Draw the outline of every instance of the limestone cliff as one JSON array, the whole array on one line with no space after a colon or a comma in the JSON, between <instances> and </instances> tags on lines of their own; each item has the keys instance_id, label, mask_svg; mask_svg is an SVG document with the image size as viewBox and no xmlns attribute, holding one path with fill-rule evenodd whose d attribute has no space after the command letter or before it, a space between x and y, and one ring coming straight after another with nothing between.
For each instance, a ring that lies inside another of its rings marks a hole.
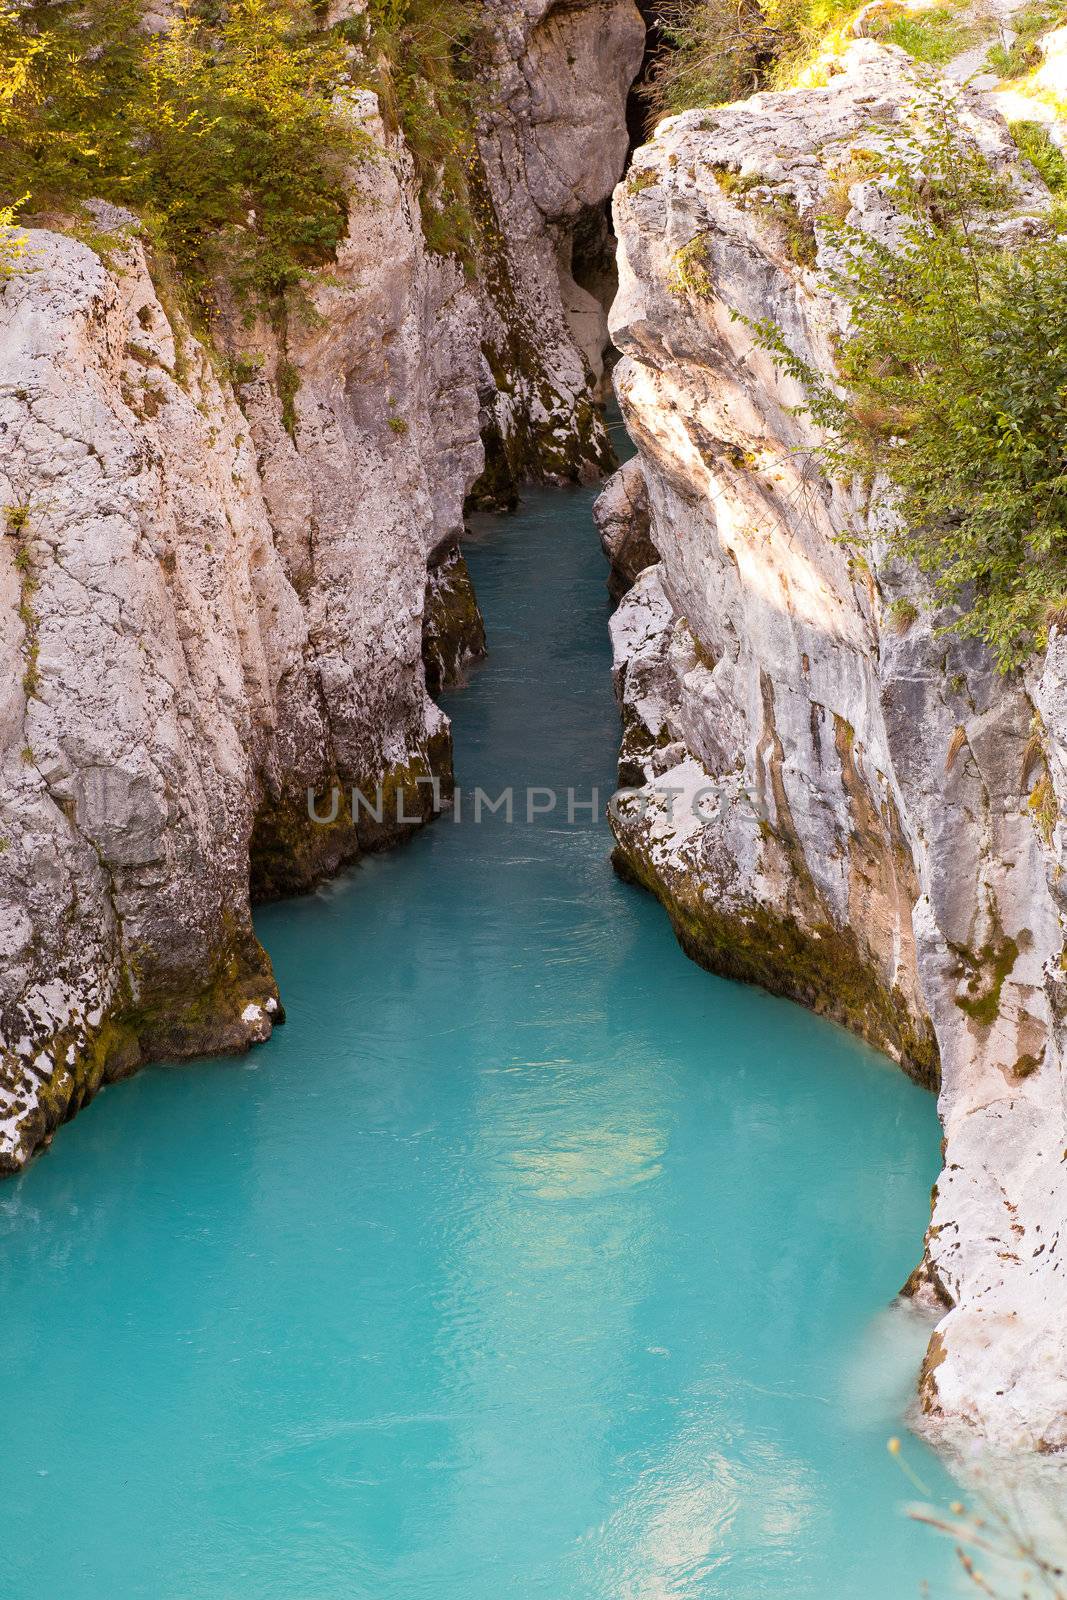
<instances>
[{"instance_id":1,"label":"limestone cliff","mask_svg":"<svg viewBox=\"0 0 1067 1600\"><path fill-rule=\"evenodd\" d=\"M483 435L504 462L497 475L579 476L604 458L602 426L595 405L604 315L572 278L574 230L608 195L625 159L624 92L639 63L644 29L629 0L553 5L493 7L499 83L479 139L483 245L477 273L426 249L412 162L366 92L352 106L374 144L352 177L349 227L333 264L313 275L308 313L264 327L224 303L210 346L194 334L129 213L97 205L87 244L63 231L31 230L20 269L0 289L0 656L0 1170L14 1170L101 1085L152 1058L240 1048L266 1037L281 1011L269 961L253 934L249 897L298 891L364 850L390 842L431 812L434 782L450 781L450 727L428 694L481 648L480 621L457 545L466 497L484 468ZM309 791L329 819L333 786L383 792L381 819L343 803L328 823L308 821Z\"/></svg>"},{"instance_id":2,"label":"limestone cliff","mask_svg":"<svg viewBox=\"0 0 1067 1600\"><path fill-rule=\"evenodd\" d=\"M613 279L613 246L608 235L604 203L621 172L627 154L626 100L643 57L645 29L633 0L505 0L489 9L496 17L496 75L479 142L480 167L488 206L484 221L493 252L485 264L481 294L483 394L487 399L487 498L508 500L518 479L533 473L592 477L611 461L602 415L592 402L601 396L607 338L605 278Z\"/></svg>"},{"instance_id":3,"label":"limestone cliff","mask_svg":"<svg viewBox=\"0 0 1067 1600\"><path fill-rule=\"evenodd\" d=\"M939 1091L946 1146L923 1267L912 1284L940 1314L920 1388L929 1425L967 1425L998 1443L1067 1449L1065 1205L1063 798L1067 797L1067 643L1058 633L1025 677L999 677L982 648L939 632L916 576L887 559L877 493L868 511L872 540L861 558L837 537L860 507L819 468L803 390L752 337L750 322L771 319L801 360L829 373L844 314L817 277L829 209L872 231L891 227L889 202L853 152L904 120L916 86L902 51L860 40L836 61L825 86L770 94L663 122L615 194L621 284L610 325L622 354L616 387L644 474L658 563L640 575L612 622L624 728L620 779L637 790L616 821L619 866L662 898L687 951L711 968L791 996L856 1030ZM993 168L1011 174L1020 215L1047 205L1032 174L1020 169L1004 122L978 93L966 92L963 115Z\"/></svg>"}]
</instances>

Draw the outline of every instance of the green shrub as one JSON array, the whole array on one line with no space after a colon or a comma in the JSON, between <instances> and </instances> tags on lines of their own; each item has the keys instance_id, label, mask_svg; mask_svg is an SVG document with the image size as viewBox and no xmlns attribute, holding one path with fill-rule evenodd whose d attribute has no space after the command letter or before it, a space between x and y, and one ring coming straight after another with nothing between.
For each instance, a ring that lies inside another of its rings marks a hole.
<instances>
[{"instance_id":1,"label":"green shrub","mask_svg":"<svg viewBox=\"0 0 1067 1600\"><path fill-rule=\"evenodd\" d=\"M0 206L0 285L14 274L24 260L25 254L24 236L16 223L16 214L25 201L25 195L22 199L6 206Z\"/></svg>"},{"instance_id":2,"label":"green shrub","mask_svg":"<svg viewBox=\"0 0 1067 1600\"><path fill-rule=\"evenodd\" d=\"M229 361L226 374L233 386L239 388L254 383L261 375L264 363L264 355L259 352L241 352Z\"/></svg>"},{"instance_id":3,"label":"green shrub","mask_svg":"<svg viewBox=\"0 0 1067 1600\"><path fill-rule=\"evenodd\" d=\"M330 259L347 226L347 166L371 144L345 114L343 100L355 81L377 89L386 123L403 133L415 163L429 248L472 260L477 234L469 188L480 81L487 77L487 26L478 0L371 0L364 15L327 29L313 0L181 0L167 28L149 35L141 26L146 0L32 0L19 9L0 0L0 195L25 193L31 210L64 215L92 196L127 205L142 217L148 237L164 251L209 314L214 280L225 276L246 303L277 316L309 271ZM0 273L12 220L0 212Z\"/></svg>"},{"instance_id":4,"label":"green shrub","mask_svg":"<svg viewBox=\"0 0 1067 1600\"><path fill-rule=\"evenodd\" d=\"M902 237L893 247L844 222L824 223L842 265L823 280L849 307L852 327L838 354L839 390L792 353L775 324L751 324L758 340L808 389L808 411L830 434L820 453L827 470L842 478L886 476L902 523L892 540L895 550L931 577L936 599L961 610L950 626L989 645L1002 671L1019 666L1044 639L1047 614L1067 596L1067 242L1052 238L1004 246L988 224L1009 198L959 121L950 93L930 90L916 108L922 131L899 138L886 155L885 178L902 218Z\"/></svg>"},{"instance_id":5,"label":"green shrub","mask_svg":"<svg viewBox=\"0 0 1067 1600\"><path fill-rule=\"evenodd\" d=\"M1047 127L1043 123L1024 121L1009 124L1010 131L1020 153L1031 162L1051 192L1059 198L1067 196L1067 159L1051 137Z\"/></svg>"},{"instance_id":6,"label":"green shrub","mask_svg":"<svg viewBox=\"0 0 1067 1600\"><path fill-rule=\"evenodd\" d=\"M1041 53L1035 41L1022 42L1016 39L1009 47L998 42L990 46L986 58L986 65L1005 79L1013 78L1022 76L1040 64Z\"/></svg>"},{"instance_id":7,"label":"green shrub","mask_svg":"<svg viewBox=\"0 0 1067 1600\"><path fill-rule=\"evenodd\" d=\"M5 55L0 92L0 192L25 193L34 209L63 208L91 196L127 204L144 215L151 232L184 274L206 293L213 273L225 272L241 297L259 304L275 303L332 253L347 224L344 162L361 138L335 111L334 97L345 81L349 53L338 35L321 31L304 0L234 0L215 26L184 4L163 33L144 34L139 0L87 0L76 8L59 0L37 0L19 14L0 13L0 36L33 40L33 49Z\"/></svg>"},{"instance_id":8,"label":"green shrub","mask_svg":"<svg viewBox=\"0 0 1067 1600\"><path fill-rule=\"evenodd\" d=\"M1067 17L1067 0L1029 0L1029 3L1011 13L1006 22L1016 35L1010 47L999 44L992 46L987 55L987 64L1005 78L1020 77L1041 63L1042 53L1038 45L1038 39L1047 32L1063 24Z\"/></svg>"},{"instance_id":9,"label":"green shrub","mask_svg":"<svg viewBox=\"0 0 1067 1600\"><path fill-rule=\"evenodd\" d=\"M277 392L281 403L281 420L286 431L295 441L298 429L298 416L296 406L296 397L299 391L301 382L298 370L288 359L283 359L279 364L276 377Z\"/></svg>"},{"instance_id":10,"label":"green shrub","mask_svg":"<svg viewBox=\"0 0 1067 1600\"><path fill-rule=\"evenodd\" d=\"M775 33L757 0L674 0L659 13L662 43L649 72L644 91L654 118L740 98L760 87L775 58Z\"/></svg>"}]
</instances>

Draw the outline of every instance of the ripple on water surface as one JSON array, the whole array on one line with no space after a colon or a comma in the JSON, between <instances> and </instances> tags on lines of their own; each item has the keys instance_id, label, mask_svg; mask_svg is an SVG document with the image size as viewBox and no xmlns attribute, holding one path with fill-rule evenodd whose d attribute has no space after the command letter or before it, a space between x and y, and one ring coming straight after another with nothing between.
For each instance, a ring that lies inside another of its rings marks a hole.
<instances>
[{"instance_id":1,"label":"ripple on water surface","mask_svg":"<svg viewBox=\"0 0 1067 1600\"><path fill-rule=\"evenodd\" d=\"M948 1553L900 1514L908 1490L884 1445L900 1422L924 1333L884 1309L917 1257L938 1159L934 1103L871 1051L795 1007L711 978L682 957L655 902L612 877L606 828L583 815L579 824L441 821L410 845L304 900L266 909L258 919L289 1006L290 1024L245 1061L153 1070L104 1094L19 1181L0 1189L6 1438L3 1594L15 1600L578 1600L894 1600L953 1592ZM610 792L617 727L609 680L603 567L589 521L589 492L543 491L514 518L484 526L470 557L494 653L463 693L449 697L463 785L552 784ZM911 1458L943 1493L937 1465L915 1444Z\"/></svg>"}]
</instances>

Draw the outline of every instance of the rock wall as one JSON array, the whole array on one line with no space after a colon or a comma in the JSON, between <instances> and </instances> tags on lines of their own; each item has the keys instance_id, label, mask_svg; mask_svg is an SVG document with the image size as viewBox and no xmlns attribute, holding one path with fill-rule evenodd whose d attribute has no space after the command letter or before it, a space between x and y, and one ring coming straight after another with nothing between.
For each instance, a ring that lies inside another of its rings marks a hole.
<instances>
[{"instance_id":1,"label":"rock wall","mask_svg":"<svg viewBox=\"0 0 1067 1600\"><path fill-rule=\"evenodd\" d=\"M887 199L850 154L904 120L916 85L901 51L860 40L837 61L825 87L772 94L663 122L615 194L621 285L610 323L622 356L615 384L644 474L658 563L640 574L612 622L623 715L621 781L637 790L616 821L618 867L661 897L688 952L714 970L782 992L851 1027L939 1091L946 1146L923 1265L909 1287L939 1314L920 1386L928 1426L1052 1452L1067 1448L1065 1168L1063 875L1067 642L1057 636L1025 680L1000 678L981 649L937 632L916 577L886 558L876 494L866 554L851 553L836 537L857 510L818 468L802 390L755 342L742 318L774 320L798 357L828 372L845 313L821 289L814 269L828 254L820 217L833 205L861 227L891 228ZM968 92L964 114L993 167L1013 174L1021 213L1047 204L988 103Z\"/></svg>"},{"instance_id":2,"label":"rock wall","mask_svg":"<svg viewBox=\"0 0 1067 1600\"><path fill-rule=\"evenodd\" d=\"M609 563L608 589L617 602L631 588L642 571L660 559L651 535L651 515L644 471L639 457L632 457L612 476L594 504L594 518L600 534L602 546Z\"/></svg>"},{"instance_id":3,"label":"rock wall","mask_svg":"<svg viewBox=\"0 0 1067 1600\"><path fill-rule=\"evenodd\" d=\"M495 79L479 142L479 168L474 180L483 197L482 226L491 246L482 282L483 395L487 400L485 436L488 459L480 488L484 504L511 504L517 483L530 475L591 479L613 463L597 398L602 396L610 286L600 281L605 253L610 266L605 203L625 163L629 140L626 124L626 97L643 59L645 28L634 0L503 0L490 9L496 17Z\"/></svg>"},{"instance_id":4,"label":"rock wall","mask_svg":"<svg viewBox=\"0 0 1067 1600\"><path fill-rule=\"evenodd\" d=\"M379 148L353 176L351 222L334 264L313 277L310 315L253 327L225 304L209 348L189 329L173 287L147 255L132 216L97 205L92 247L63 231L31 231L25 267L0 289L0 659L0 1170L15 1170L101 1085L154 1058L242 1048L267 1036L282 1012L269 961L253 933L249 898L299 891L364 850L390 843L432 810L434 781L447 786L452 768L449 724L427 693L423 653L437 687L483 647L477 609L457 545L466 497L483 470L485 434L510 475L578 476L604 457L602 426L594 406L599 334L569 274L574 229L590 207L602 206L625 160L624 93L640 59L641 24L629 0L494 9L502 90L479 146L485 242L480 275L426 251L412 165L365 92L352 108ZM382 804L382 818L330 795L355 785ZM308 791L317 795L321 825L307 818Z\"/></svg>"}]
</instances>

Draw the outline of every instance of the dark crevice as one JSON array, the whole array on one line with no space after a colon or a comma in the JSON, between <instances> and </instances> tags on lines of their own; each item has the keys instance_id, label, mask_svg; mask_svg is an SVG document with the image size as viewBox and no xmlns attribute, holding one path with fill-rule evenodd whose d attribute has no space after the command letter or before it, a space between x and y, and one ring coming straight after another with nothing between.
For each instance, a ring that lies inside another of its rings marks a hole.
<instances>
[{"instance_id":1,"label":"dark crevice","mask_svg":"<svg viewBox=\"0 0 1067 1600\"><path fill-rule=\"evenodd\" d=\"M661 18L662 8L658 0L634 0L646 26L645 51L640 69L628 93L626 109L626 122L630 140L628 162L633 153L651 135L654 119L647 96L646 89L653 63L665 48L667 42Z\"/></svg>"},{"instance_id":2,"label":"dark crevice","mask_svg":"<svg viewBox=\"0 0 1067 1600\"><path fill-rule=\"evenodd\" d=\"M618 280L616 258L617 241L612 230L610 198L601 204L585 207L576 219L572 233L571 274L575 282L594 297L607 309L616 295Z\"/></svg>"}]
</instances>

